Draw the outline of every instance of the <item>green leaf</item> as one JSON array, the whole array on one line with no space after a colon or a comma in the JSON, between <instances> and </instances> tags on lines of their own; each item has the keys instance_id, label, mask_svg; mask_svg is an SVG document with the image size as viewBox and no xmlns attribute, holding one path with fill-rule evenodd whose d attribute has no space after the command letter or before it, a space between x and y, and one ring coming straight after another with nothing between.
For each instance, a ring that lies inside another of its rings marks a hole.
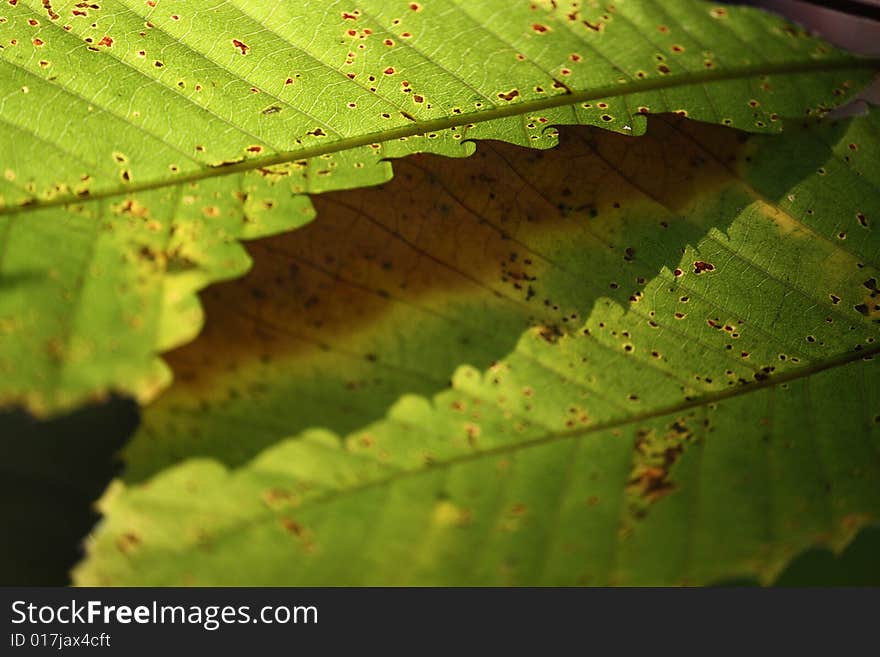
<instances>
[{"instance_id":1,"label":"green leaf","mask_svg":"<svg viewBox=\"0 0 880 657\"><path fill-rule=\"evenodd\" d=\"M867 78L874 63L842 54L784 22L756 11L685 0L578 7L573 3L488 1L475 3L428 1L417 3L370 0L350 6L319 2L106 1L92 4L23 0L5 4L0 19L0 254L0 402L25 404L34 413L51 413L116 390L148 402L170 381L170 371L155 355L192 339L202 324L195 292L212 282L241 275L250 263L238 241L299 227L314 215L305 193L378 184L392 175L386 158L424 151L461 156L473 151L472 139L499 139L539 147L554 145L556 124L591 124L638 135L645 129L644 113L681 111L694 118L754 130L777 131L782 119L820 113L846 99Z\"/></svg>"},{"instance_id":2,"label":"green leaf","mask_svg":"<svg viewBox=\"0 0 880 657\"><path fill-rule=\"evenodd\" d=\"M880 511L880 371L877 367L880 176L877 138L880 114L842 124L803 127L770 139L688 122L652 120L648 135L637 140L601 131L568 130L557 150L542 154L482 143L475 158L455 163L423 158L398 162L398 177L383 189L330 194L319 221L301 232L264 242L264 255L277 251L286 267L309 253L342 307L306 312L297 300L314 296L309 280L294 276L291 308L277 303L258 269L240 284L219 289L219 300L249 290L255 302L235 309L251 318L249 328L227 324L227 337L252 335L256 344L217 355L218 334L183 350L211 373L205 382L183 380L145 420L146 431L127 456L142 477L174 459L144 446L179 422L199 429L175 448L235 461L234 432L281 431L315 412L350 414L360 390L406 369L439 375L445 366L429 359L455 340L435 342L428 318L479 327L484 359L503 348L519 321L516 345L489 367L459 366L449 387L431 397L404 394L383 417L340 435L314 427L268 448L233 470L216 459L192 458L139 484L114 482L100 503L105 519L89 541L89 556L75 571L75 582L86 585L247 584L447 584L699 584L751 575L769 583L797 553L817 544L841 550L861 526L877 522ZM308 232L343 225L353 216L385 226L385 252L356 232L350 239L365 250L361 258L321 262L329 241ZM293 380L309 369L322 373L326 389ZM422 198L434 198L433 212L423 217L414 212ZM395 302L377 309L366 304L372 296ZM250 400L239 407L225 384ZM351 375L357 385L331 387Z\"/></svg>"}]
</instances>

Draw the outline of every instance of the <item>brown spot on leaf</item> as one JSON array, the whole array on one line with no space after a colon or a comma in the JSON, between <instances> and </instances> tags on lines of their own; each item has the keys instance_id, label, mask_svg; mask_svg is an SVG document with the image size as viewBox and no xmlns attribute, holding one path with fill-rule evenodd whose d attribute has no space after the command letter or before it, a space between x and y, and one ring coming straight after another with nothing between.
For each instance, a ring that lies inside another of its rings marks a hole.
<instances>
[{"instance_id":1,"label":"brown spot on leaf","mask_svg":"<svg viewBox=\"0 0 880 657\"><path fill-rule=\"evenodd\" d=\"M655 430L641 429L637 432L633 454L633 463L626 492L631 496L630 510L636 518L645 514L649 505L666 496L676 488L670 477L671 469L680 458L692 436L690 429L681 419L669 425L667 432L662 432Z\"/></svg>"},{"instance_id":2,"label":"brown spot on leaf","mask_svg":"<svg viewBox=\"0 0 880 657\"><path fill-rule=\"evenodd\" d=\"M135 533L130 531L120 534L117 538L115 543L118 550L125 555L129 554L139 547L141 543L141 538Z\"/></svg>"}]
</instances>

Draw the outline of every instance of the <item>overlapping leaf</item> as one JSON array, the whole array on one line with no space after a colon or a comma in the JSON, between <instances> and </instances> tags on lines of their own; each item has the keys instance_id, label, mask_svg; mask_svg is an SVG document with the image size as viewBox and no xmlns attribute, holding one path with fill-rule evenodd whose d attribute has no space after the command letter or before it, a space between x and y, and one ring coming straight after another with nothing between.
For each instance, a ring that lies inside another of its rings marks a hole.
<instances>
[{"instance_id":1,"label":"overlapping leaf","mask_svg":"<svg viewBox=\"0 0 880 657\"><path fill-rule=\"evenodd\" d=\"M803 128L769 140L691 123L655 122L645 138L573 131L548 155L482 143L476 157L450 166L441 159L399 163L397 179L383 188L328 196L318 223L286 238L258 243L261 263L280 256L237 285L217 288L208 312L234 306L241 323L214 321L218 329L174 357L183 381L145 419L146 428L128 454L131 480L148 475L186 453L214 455L169 468L142 484L115 483L101 503L105 517L75 578L81 584L641 584L702 583L748 574L769 581L794 554L813 544L840 547L880 513L880 384L877 366L879 243L875 223L880 201L876 114L845 124ZM405 375L423 380L422 395L405 395L380 419L370 415L384 383ZM249 455L233 445L237 431L258 427L266 445L298 429L305 423L339 430L309 429L228 470ZM224 335L253 338L225 356L217 353ZM437 393L451 364L469 360L480 367L458 367L449 388ZM321 225L336 238L352 226L342 247L320 234ZM418 204L428 190L436 201L431 212Z\"/></svg>"},{"instance_id":2,"label":"overlapping leaf","mask_svg":"<svg viewBox=\"0 0 880 657\"><path fill-rule=\"evenodd\" d=\"M644 128L644 113L678 111L694 118L755 130L776 130L784 118L817 113L845 99L867 76L869 64L841 54L784 22L752 10L718 7L698 1L586 3L427 0L423 2L241 2L106 0L100 3L18 0L0 10L0 250L3 293L0 300L0 400L48 413L115 389L148 401L171 377L155 354L189 340L200 328L201 315L194 292L209 283L242 274L249 262L237 240L271 234L307 223L314 212L302 193L377 184L391 175L385 158L426 151L462 156L473 151L469 139L494 138L538 147L555 143L554 124L587 123L638 135Z\"/></svg>"}]
</instances>

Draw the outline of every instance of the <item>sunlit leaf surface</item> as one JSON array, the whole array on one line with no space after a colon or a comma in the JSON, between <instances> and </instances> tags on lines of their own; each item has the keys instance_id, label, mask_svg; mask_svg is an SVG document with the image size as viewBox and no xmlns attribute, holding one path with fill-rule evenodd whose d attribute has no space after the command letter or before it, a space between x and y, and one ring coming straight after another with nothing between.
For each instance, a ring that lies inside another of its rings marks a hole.
<instances>
[{"instance_id":1,"label":"sunlit leaf surface","mask_svg":"<svg viewBox=\"0 0 880 657\"><path fill-rule=\"evenodd\" d=\"M98 2L20 0L2 3L0 22L0 401L47 415L117 390L147 402L170 382L170 371L155 355L194 338L203 320L195 292L208 284L244 274L250 262L238 241L297 228L315 214L305 193L384 183L392 174L387 158L423 151L462 156L473 152L473 139L496 139L542 148L556 143L556 124L586 124L637 135L645 129L645 114L671 112L753 131L777 131L784 119L817 114L849 97L868 76L872 64L838 52L790 25L757 11L687 0L572 3L510 0L339 3L328 1L105 0Z\"/></svg>"}]
</instances>

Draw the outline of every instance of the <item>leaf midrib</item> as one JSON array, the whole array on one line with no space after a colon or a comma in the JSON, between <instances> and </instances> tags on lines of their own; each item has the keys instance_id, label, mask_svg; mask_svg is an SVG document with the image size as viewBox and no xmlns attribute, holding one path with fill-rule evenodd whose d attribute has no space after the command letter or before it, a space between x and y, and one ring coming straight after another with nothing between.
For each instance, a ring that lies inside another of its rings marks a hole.
<instances>
[{"instance_id":1,"label":"leaf midrib","mask_svg":"<svg viewBox=\"0 0 880 657\"><path fill-rule=\"evenodd\" d=\"M870 348L847 353L810 365L793 369L766 379L716 392L637 414L569 431L558 432L550 431L541 437L466 454L410 470L400 470L392 475L304 501L303 505L327 503L340 497L356 493L361 490L388 485L398 480L423 474L435 470L534 447L559 441L572 439L647 421L749 394L767 388L809 377L824 371L847 365L861 359L868 359L880 353L880 344Z\"/></svg>"},{"instance_id":2,"label":"leaf midrib","mask_svg":"<svg viewBox=\"0 0 880 657\"><path fill-rule=\"evenodd\" d=\"M21 203L0 208L0 216L26 213L54 207L86 203L119 196L154 190L236 174L400 139L524 114L531 112L573 105L592 100L615 98L632 94L724 81L780 74L880 69L880 58L862 58L850 57L831 61L817 60L744 66L721 70L712 69L663 78L625 82L592 90L578 91L530 101L517 102L487 110L466 113L425 121L416 121L400 127L343 139L330 143L225 165L208 167L186 174L180 174L173 177L122 186L87 195L66 194L45 200L32 198Z\"/></svg>"},{"instance_id":3,"label":"leaf midrib","mask_svg":"<svg viewBox=\"0 0 880 657\"><path fill-rule=\"evenodd\" d=\"M661 407L641 413L569 431L549 431L540 437L465 454L411 469L403 467L386 476L331 491L303 501L297 508L331 503L342 498L442 469L552 443L580 438L588 435L619 428L727 400L786 383L806 378L827 370L848 365L861 359L870 360L880 353L880 343L870 348L849 352L818 362L775 375L770 375L768 379L754 382ZM260 517L236 523L223 529L226 534L241 530L266 519ZM227 476L233 476L249 468L249 463L238 468L226 471ZM274 518L277 514L276 510L270 509L267 514Z\"/></svg>"},{"instance_id":4,"label":"leaf midrib","mask_svg":"<svg viewBox=\"0 0 880 657\"><path fill-rule=\"evenodd\" d=\"M636 415L567 432L550 432L539 438L451 458L444 461L417 468L398 470L387 476L333 491L303 501L297 508L311 507L332 503L352 495L394 484L399 481L427 474L440 469L559 441L579 438L590 434L613 429L752 393L759 390L808 377L826 370L847 365L860 359L867 359L880 353L880 344L871 348L847 353L770 377L769 379L706 395L694 400L681 402ZM225 538L247 530L256 525L274 521L282 511L264 507L264 513L239 520L213 533L214 538ZM234 476L237 472L227 470L225 474Z\"/></svg>"}]
</instances>

